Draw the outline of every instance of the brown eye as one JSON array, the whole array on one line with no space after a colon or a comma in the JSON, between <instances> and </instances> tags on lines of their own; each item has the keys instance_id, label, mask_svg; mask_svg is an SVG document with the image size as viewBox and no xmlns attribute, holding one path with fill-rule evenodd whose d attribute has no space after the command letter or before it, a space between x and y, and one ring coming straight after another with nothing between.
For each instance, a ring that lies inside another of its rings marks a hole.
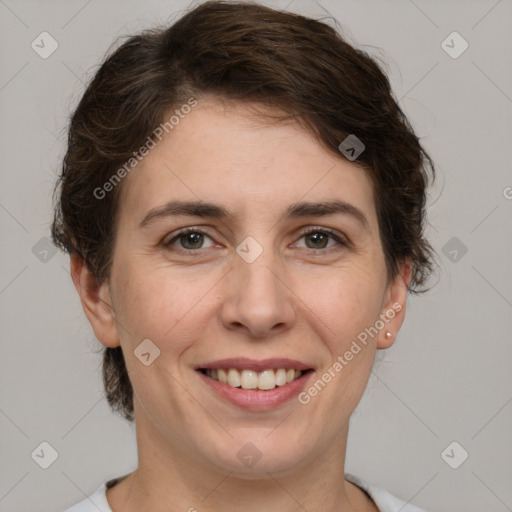
<instances>
[{"instance_id":1,"label":"brown eye","mask_svg":"<svg viewBox=\"0 0 512 512\"><path fill-rule=\"evenodd\" d=\"M188 252L205 248L203 245L206 238L211 240L211 237L199 230L195 229L188 229L178 233L172 238L170 240L163 243L164 247L173 250L173 245L177 251L188 251ZM179 242L178 246L174 245Z\"/></svg>"},{"instance_id":2,"label":"brown eye","mask_svg":"<svg viewBox=\"0 0 512 512\"><path fill-rule=\"evenodd\" d=\"M305 235L306 245L310 248L314 248L314 249L318 248L322 249L326 247L330 235L320 232L313 232L313 233ZM311 241L311 247L307 242L308 240Z\"/></svg>"},{"instance_id":3,"label":"brown eye","mask_svg":"<svg viewBox=\"0 0 512 512\"><path fill-rule=\"evenodd\" d=\"M326 250L337 245L348 247L348 243L340 236L331 230L315 228L302 233L300 238L305 240L305 246L307 249ZM335 241L329 245L329 239Z\"/></svg>"},{"instance_id":4,"label":"brown eye","mask_svg":"<svg viewBox=\"0 0 512 512\"><path fill-rule=\"evenodd\" d=\"M183 247L189 249L199 249L203 242L203 234L195 232L179 235L179 239Z\"/></svg>"}]
</instances>

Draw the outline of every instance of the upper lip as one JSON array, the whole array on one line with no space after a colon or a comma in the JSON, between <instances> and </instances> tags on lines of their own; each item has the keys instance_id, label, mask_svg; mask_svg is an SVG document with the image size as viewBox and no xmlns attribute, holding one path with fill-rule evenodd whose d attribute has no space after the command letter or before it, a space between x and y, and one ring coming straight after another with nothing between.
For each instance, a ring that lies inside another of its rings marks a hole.
<instances>
[{"instance_id":1,"label":"upper lip","mask_svg":"<svg viewBox=\"0 0 512 512\"><path fill-rule=\"evenodd\" d=\"M196 367L196 370L203 369L228 369L232 368L241 370L245 369L259 372L270 369L288 369L305 370L312 369L312 366L297 360L286 358L271 358L258 360L241 357L239 358L229 358L206 363Z\"/></svg>"}]
</instances>

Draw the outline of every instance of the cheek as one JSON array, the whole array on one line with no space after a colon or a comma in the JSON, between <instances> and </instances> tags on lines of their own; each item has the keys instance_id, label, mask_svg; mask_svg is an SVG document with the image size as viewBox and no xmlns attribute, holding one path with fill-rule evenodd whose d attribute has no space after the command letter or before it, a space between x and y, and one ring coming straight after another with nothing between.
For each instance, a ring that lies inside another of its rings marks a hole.
<instances>
[{"instance_id":1,"label":"cheek","mask_svg":"<svg viewBox=\"0 0 512 512\"><path fill-rule=\"evenodd\" d=\"M200 318L206 318L209 306L208 291L212 289L213 281L186 274L177 270L163 272L157 268L144 270L127 266L126 270L118 282L118 289L122 291L119 306L116 310L116 315L126 332L120 332L121 336L127 336L130 345L136 345L144 339L150 339L161 348L172 346L174 352L181 351L204 330Z\"/></svg>"},{"instance_id":2,"label":"cheek","mask_svg":"<svg viewBox=\"0 0 512 512\"><path fill-rule=\"evenodd\" d=\"M347 270L347 275L341 275L336 279L331 279L317 299L312 299L311 308L320 320L313 320L319 330L324 345L327 349L328 355L314 382L305 391L305 399L317 400L316 396L320 397L316 403L318 407L323 407L331 412L325 413L336 417L338 421L345 422L358 404L366 387L373 366L376 349L376 341L375 332L370 329L378 319L380 302L380 286L367 276ZM311 313L308 318L315 318Z\"/></svg>"},{"instance_id":3,"label":"cheek","mask_svg":"<svg viewBox=\"0 0 512 512\"><path fill-rule=\"evenodd\" d=\"M372 275L364 269L357 269L353 268L341 269L339 273L332 273L330 280L322 287L322 292L313 297L310 302L312 308L324 322L326 331L329 333L328 337L338 350L343 350L346 345L366 328L374 324L379 315L381 296L381 285L377 275Z\"/></svg>"}]
</instances>

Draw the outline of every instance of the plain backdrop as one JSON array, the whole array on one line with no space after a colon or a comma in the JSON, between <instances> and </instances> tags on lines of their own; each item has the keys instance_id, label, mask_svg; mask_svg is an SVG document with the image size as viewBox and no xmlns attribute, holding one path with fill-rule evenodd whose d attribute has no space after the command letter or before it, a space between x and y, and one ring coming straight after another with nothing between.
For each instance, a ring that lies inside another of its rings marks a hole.
<instances>
[{"instance_id":1,"label":"plain backdrop","mask_svg":"<svg viewBox=\"0 0 512 512\"><path fill-rule=\"evenodd\" d=\"M408 299L407 319L393 348L380 353L365 395L352 418L346 470L428 510L441 512L512 511L512 374L512 313L512 149L512 1L340 0L301 1L275 0L265 4L316 17L335 16L348 40L384 62L398 100L437 166L438 180L429 197L427 234L439 256L440 270L428 294ZM193 4L183 1L0 0L0 143L1 151L0 222L2 237L0 269L1 345L0 370L0 511L48 512L62 509L87 497L104 481L135 469L137 462L134 428L110 411L102 395L100 344L94 337L69 276L69 258L48 245L52 208L51 193L65 148L67 119L93 72L117 37L177 18ZM46 31L59 47L44 59L31 43L45 37L47 52L53 44ZM43 448L57 458L46 470L39 466L36 455Z\"/></svg>"}]
</instances>

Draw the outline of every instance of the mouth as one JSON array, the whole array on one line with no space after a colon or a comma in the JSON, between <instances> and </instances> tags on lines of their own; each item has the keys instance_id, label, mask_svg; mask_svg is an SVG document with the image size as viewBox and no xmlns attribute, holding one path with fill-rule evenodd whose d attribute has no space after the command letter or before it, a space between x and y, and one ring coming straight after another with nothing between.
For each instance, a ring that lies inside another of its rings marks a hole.
<instances>
[{"instance_id":1,"label":"mouth","mask_svg":"<svg viewBox=\"0 0 512 512\"><path fill-rule=\"evenodd\" d=\"M220 399L238 407L252 411L263 411L275 408L288 402L298 395L315 372L313 367L300 361L283 358L276 358L261 360L256 360L244 358L231 358L200 365L195 368L196 372L207 387L207 389Z\"/></svg>"},{"instance_id":2,"label":"mouth","mask_svg":"<svg viewBox=\"0 0 512 512\"><path fill-rule=\"evenodd\" d=\"M298 379L304 374L312 372L313 369L300 370L293 368L270 368L259 372L251 369L227 368L200 368L197 370L212 379L228 385L234 388L240 388L244 390L269 391L279 387L284 386Z\"/></svg>"}]
</instances>

